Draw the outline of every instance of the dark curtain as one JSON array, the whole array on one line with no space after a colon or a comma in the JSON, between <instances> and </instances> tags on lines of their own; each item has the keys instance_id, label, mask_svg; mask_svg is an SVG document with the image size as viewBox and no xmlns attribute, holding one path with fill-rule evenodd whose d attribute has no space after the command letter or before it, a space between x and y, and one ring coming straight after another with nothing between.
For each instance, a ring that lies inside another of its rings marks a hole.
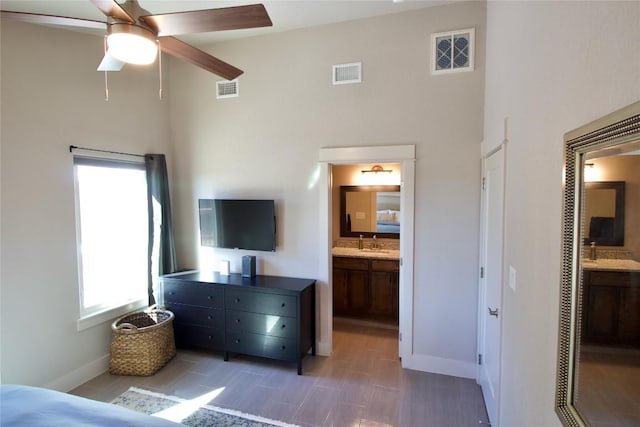
<instances>
[{"instance_id":1,"label":"dark curtain","mask_svg":"<svg viewBox=\"0 0 640 427\"><path fill-rule=\"evenodd\" d=\"M145 160L148 194L149 228L148 267L148 275L149 305L157 303L154 294L152 274L155 260L159 275L171 273L175 271L177 267L171 215L171 209L168 178L165 155L161 154L146 154ZM154 257L154 248L157 248L157 255Z\"/></svg>"}]
</instances>

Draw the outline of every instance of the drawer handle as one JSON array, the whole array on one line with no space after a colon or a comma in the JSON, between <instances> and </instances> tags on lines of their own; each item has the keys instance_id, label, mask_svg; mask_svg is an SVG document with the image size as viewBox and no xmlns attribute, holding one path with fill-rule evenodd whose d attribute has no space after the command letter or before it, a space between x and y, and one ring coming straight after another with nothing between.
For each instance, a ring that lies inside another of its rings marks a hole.
<instances>
[{"instance_id":1,"label":"drawer handle","mask_svg":"<svg viewBox=\"0 0 640 427\"><path fill-rule=\"evenodd\" d=\"M214 298L210 295L208 296L207 297L208 300L212 300Z\"/></svg>"},{"instance_id":2,"label":"drawer handle","mask_svg":"<svg viewBox=\"0 0 640 427\"><path fill-rule=\"evenodd\" d=\"M212 338L212 337L210 334L208 337L208 340L211 340Z\"/></svg>"},{"instance_id":3,"label":"drawer handle","mask_svg":"<svg viewBox=\"0 0 640 427\"><path fill-rule=\"evenodd\" d=\"M239 298L235 298L235 302L238 303L240 302L240 299Z\"/></svg>"},{"instance_id":4,"label":"drawer handle","mask_svg":"<svg viewBox=\"0 0 640 427\"><path fill-rule=\"evenodd\" d=\"M169 294L169 295L173 295L171 296L175 295L175 292L174 291L170 291Z\"/></svg>"},{"instance_id":5,"label":"drawer handle","mask_svg":"<svg viewBox=\"0 0 640 427\"><path fill-rule=\"evenodd\" d=\"M283 330L286 326L286 324L282 324L281 327Z\"/></svg>"},{"instance_id":6,"label":"drawer handle","mask_svg":"<svg viewBox=\"0 0 640 427\"><path fill-rule=\"evenodd\" d=\"M281 350L286 350L286 346L282 345L284 346L281 346Z\"/></svg>"},{"instance_id":7,"label":"drawer handle","mask_svg":"<svg viewBox=\"0 0 640 427\"><path fill-rule=\"evenodd\" d=\"M285 303L282 303L281 306L283 309L285 307Z\"/></svg>"},{"instance_id":8,"label":"drawer handle","mask_svg":"<svg viewBox=\"0 0 640 427\"><path fill-rule=\"evenodd\" d=\"M237 344L241 343L240 342L240 339L236 339L235 342Z\"/></svg>"},{"instance_id":9,"label":"drawer handle","mask_svg":"<svg viewBox=\"0 0 640 427\"><path fill-rule=\"evenodd\" d=\"M240 319L236 319L236 323L238 323L239 324L241 320Z\"/></svg>"},{"instance_id":10,"label":"drawer handle","mask_svg":"<svg viewBox=\"0 0 640 427\"><path fill-rule=\"evenodd\" d=\"M209 320L212 320L212 316L208 315L210 316L207 316L208 321Z\"/></svg>"}]
</instances>

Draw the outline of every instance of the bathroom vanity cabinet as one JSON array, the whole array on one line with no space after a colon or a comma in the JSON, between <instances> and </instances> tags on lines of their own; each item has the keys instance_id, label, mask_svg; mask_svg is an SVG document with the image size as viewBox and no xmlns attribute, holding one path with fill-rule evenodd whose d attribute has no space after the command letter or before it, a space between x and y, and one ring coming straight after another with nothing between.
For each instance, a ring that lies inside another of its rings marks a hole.
<instances>
[{"instance_id":1,"label":"bathroom vanity cabinet","mask_svg":"<svg viewBox=\"0 0 640 427\"><path fill-rule=\"evenodd\" d=\"M341 257L333 256L333 310L335 316L350 317L383 321L387 323L397 323L398 316L399 266L399 260L375 259L360 257Z\"/></svg>"},{"instance_id":2,"label":"bathroom vanity cabinet","mask_svg":"<svg viewBox=\"0 0 640 427\"><path fill-rule=\"evenodd\" d=\"M608 271L584 268L583 273L583 314L582 335L585 343L611 344L636 347L640 346L640 271Z\"/></svg>"}]
</instances>

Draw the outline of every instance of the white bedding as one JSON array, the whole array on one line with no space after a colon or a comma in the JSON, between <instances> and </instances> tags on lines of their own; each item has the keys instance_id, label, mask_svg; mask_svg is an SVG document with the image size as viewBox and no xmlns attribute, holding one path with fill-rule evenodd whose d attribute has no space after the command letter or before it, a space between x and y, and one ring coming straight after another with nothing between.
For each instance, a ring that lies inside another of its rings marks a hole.
<instances>
[{"instance_id":1,"label":"white bedding","mask_svg":"<svg viewBox=\"0 0 640 427\"><path fill-rule=\"evenodd\" d=\"M163 419L143 414L118 406L47 389L16 385L0 385L0 425L5 427L19 426L41 427L101 426L134 426L175 427L181 425Z\"/></svg>"}]
</instances>

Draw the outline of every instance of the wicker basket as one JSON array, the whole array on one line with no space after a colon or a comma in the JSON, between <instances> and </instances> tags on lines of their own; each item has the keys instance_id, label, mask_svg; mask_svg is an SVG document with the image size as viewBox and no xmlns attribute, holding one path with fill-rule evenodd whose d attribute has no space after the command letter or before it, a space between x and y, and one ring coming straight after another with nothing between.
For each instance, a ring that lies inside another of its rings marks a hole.
<instances>
[{"instance_id":1,"label":"wicker basket","mask_svg":"<svg viewBox=\"0 0 640 427\"><path fill-rule=\"evenodd\" d=\"M153 308L144 311L126 315L113 322L109 373L116 375L128 375L151 376L176 355L173 327L174 315L171 311Z\"/></svg>"}]
</instances>

